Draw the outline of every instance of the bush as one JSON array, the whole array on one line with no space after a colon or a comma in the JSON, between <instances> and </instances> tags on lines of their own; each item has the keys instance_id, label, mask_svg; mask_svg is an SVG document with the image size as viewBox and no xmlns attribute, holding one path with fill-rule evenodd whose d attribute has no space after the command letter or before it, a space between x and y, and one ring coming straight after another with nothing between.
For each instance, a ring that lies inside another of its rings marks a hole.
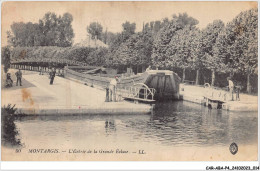
<instances>
[{"instance_id":1,"label":"bush","mask_svg":"<svg viewBox=\"0 0 260 171\"><path fill-rule=\"evenodd\" d=\"M2 131L1 136L2 143L3 145L20 146L21 144L20 140L16 137L18 134L18 130L17 132L16 126L14 122L15 118L15 114L14 116L16 109L14 104L12 107L10 103L7 107L5 106L0 109L2 110L1 113L2 113L1 130Z\"/></svg>"}]
</instances>

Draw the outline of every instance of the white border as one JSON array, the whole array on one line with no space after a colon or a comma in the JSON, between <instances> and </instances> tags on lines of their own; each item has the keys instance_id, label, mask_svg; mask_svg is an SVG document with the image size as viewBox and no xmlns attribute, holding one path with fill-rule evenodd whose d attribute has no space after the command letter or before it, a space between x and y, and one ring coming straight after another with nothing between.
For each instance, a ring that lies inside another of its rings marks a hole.
<instances>
[{"instance_id":1,"label":"white border","mask_svg":"<svg viewBox=\"0 0 260 171\"><path fill-rule=\"evenodd\" d=\"M259 162L257 161L255 162L2 162L2 169L5 170L49 170L47 169L56 170L191 170L189 169L196 170L206 170L206 166L215 166L213 167L221 166L225 167L226 166L230 166L230 170L233 166L251 166L251 170L253 166L259 166Z\"/></svg>"},{"instance_id":2,"label":"white border","mask_svg":"<svg viewBox=\"0 0 260 171\"><path fill-rule=\"evenodd\" d=\"M229 166L230 168L233 166L250 166L251 168L254 166L259 166L259 157L260 159L259 150L259 140L258 142L258 161L250 162L225 162L227 161L221 162L209 162L205 161L197 162L176 162L172 161L162 162L91 162L87 161L83 162L21 162L1 161L0 166L0 170L206 170L206 166L224 166L222 167ZM258 112L258 140L260 136L259 130L260 126L259 111ZM258 39L259 41L259 30L260 32L259 23L259 19L258 22ZM47 1L69 1L67 0L44 0ZM251 1L249 0L230 0L233 1ZM258 41L258 52L260 52L259 49L260 42ZM259 0L252 0L258 2L258 9L259 7ZM2 8L2 2L7 0L0 0ZM154 0L141 0L144 1L156 1ZM260 84L259 79L258 80L258 89ZM9 0L8 1L19 1L17 0ZM33 0L36 1L43 1L41 0ZM106 0L98 0L101 1L108 1ZM120 0L123 1L130 1L128 0ZM191 1L198 1L196 0L188 0ZM258 99L258 106L259 104L259 96ZM199 0L202 1L208 1L206 0ZM258 77L259 78L259 71L258 72ZM32 0L26 0L29 1L34 1ZM169 0L163 0L166 1L171 1ZM0 16L1 14L1 9L0 10ZM136 1L138 0L131 0ZM179 1L181 0L174 0ZM80 0L78 1L84 1ZM259 54L258 57L259 60ZM259 12L258 15L259 17ZM0 41L1 43L1 38ZM1 147L0 150L1 152Z\"/></svg>"}]
</instances>

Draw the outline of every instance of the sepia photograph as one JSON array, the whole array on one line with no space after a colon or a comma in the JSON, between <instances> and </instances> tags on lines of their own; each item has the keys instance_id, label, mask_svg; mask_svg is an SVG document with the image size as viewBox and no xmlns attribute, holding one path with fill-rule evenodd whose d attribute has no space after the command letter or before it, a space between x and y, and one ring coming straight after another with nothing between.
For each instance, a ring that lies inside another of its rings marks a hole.
<instances>
[{"instance_id":1,"label":"sepia photograph","mask_svg":"<svg viewBox=\"0 0 260 171\"><path fill-rule=\"evenodd\" d=\"M258 161L258 1L111 1L3 1L1 5L1 161L8 161ZM259 169L259 165L247 169ZM207 170L217 169L210 166ZM235 170L239 168L229 168Z\"/></svg>"}]
</instances>

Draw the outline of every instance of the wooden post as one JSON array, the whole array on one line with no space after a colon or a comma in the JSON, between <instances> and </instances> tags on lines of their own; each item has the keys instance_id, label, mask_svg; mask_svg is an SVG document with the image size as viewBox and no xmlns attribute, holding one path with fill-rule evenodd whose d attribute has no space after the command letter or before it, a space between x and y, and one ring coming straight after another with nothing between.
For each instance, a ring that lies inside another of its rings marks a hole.
<instances>
[{"instance_id":1,"label":"wooden post","mask_svg":"<svg viewBox=\"0 0 260 171\"><path fill-rule=\"evenodd\" d=\"M215 69L213 69L212 72L212 77L211 86L214 86L215 84Z\"/></svg>"},{"instance_id":2,"label":"wooden post","mask_svg":"<svg viewBox=\"0 0 260 171\"><path fill-rule=\"evenodd\" d=\"M251 89L252 91L250 80L250 75L252 74L248 73L247 76L247 91L250 95L251 93Z\"/></svg>"},{"instance_id":3,"label":"wooden post","mask_svg":"<svg viewBox=\"0 0 260 171\"><path fill-rule=\"evenodd\" d=\"M184 82L185 78L185 73L186 69L184 67L183 69L183 77L182 82Z\"/></svg>"},{"instance_id":4,"label":"wooden post","mask_svg":"<svg viewBox=\"0 0 260 171\"><path fill-rule=\"evenodd\" d=\"M197 69L196 76L196 80L195 84L198 85L199 85L199 77L200 71L201 70Z\"/></svg>"}]
</instances>

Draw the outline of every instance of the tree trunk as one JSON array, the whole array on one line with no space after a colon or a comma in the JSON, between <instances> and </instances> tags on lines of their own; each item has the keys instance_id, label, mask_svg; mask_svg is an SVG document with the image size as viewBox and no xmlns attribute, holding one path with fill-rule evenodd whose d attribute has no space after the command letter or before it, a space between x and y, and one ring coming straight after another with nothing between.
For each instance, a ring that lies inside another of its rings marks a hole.
<instances>
[{"instance_id":1,"label":"tree trunk","mask_svg":"<svg viewBox=\"0 0 260 171\"><path fill-rule=\"evenodd\" d=\"M185 78L185 70L187 69L183 68L183 77L182 82L184 82Z\"/></svg>"},{"instance_id":2,"label":"tree trunk","mask_svg":"<svg viewBox=\"0 0 260 171\"><path fill-rule=\"evenodd\" d=\"M211 86L214 86L215 84L215 70L213 68L212 73L212 77Z\"/></svg>"},{"instance_id":3,"label":"tree trunk","mask_svg":"<svg viewBox=\"0 0 260 171\"><path fill-rule=\"evenodd\" d=\"M199 85L199 78L200 70L198 69L196 73L196 83L194 84Z\"/></svg>"},{"instance_id":4,"label":"tree trunk","mask_svg":"<svg viewBox=\"0 0 260 171\"><path fill-rule=\"evenodd\" d=\"M251 88L250 78L250 75L252 74L248 73L247 76L247 91L250 95L251 91L252 86Z\"/></svg>"}]
</instances>

